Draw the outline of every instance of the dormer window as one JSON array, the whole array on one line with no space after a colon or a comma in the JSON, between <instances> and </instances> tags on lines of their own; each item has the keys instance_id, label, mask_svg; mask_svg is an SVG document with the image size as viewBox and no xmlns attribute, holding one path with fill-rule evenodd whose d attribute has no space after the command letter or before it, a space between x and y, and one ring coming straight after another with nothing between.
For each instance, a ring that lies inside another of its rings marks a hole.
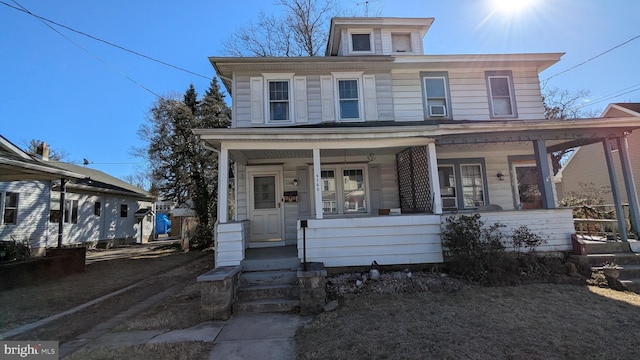
<instances>
[{"instance_id":1,"label":"dormer window","mask_svg":"<svg viewBox=\"0 0 640 360\"><path fill-rule=\"evenodd\" d=\"M411 34L407 33L391 33L392 47L392 51L395 53L412 53L411 38Z\"/></svg>"},{"instance_id":2,"label":"dormer window","mask_svg":"<svg viewBox=\"0 0 640 360\"><path fill-rule=\"evenodd\" d=\"M351 53L374 53L373 36L372 31L359 31L357 32L350 32L349 34Z\"/></svg>"}]
</instances>

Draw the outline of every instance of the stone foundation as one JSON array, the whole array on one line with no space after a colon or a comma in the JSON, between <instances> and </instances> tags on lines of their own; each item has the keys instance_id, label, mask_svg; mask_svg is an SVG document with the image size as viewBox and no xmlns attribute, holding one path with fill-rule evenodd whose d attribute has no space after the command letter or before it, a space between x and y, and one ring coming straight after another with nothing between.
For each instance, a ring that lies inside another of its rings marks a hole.
<instances>
[{"instance_id":1,"label":"stone foundation","mask_svg":"<svg viewBox=\"0 0 640 360\"><path fill-rule=\"evenodd\" d=\"M232 305L238 283L241 270L241 266L222 266L214 269L197 277L197 281L200 285L201 297L201 314L205 319L220 320L226 320L230 318L232 313Z\"/></svg>"},{"instance_id":2,"label":"stone foundation","mask_svg":"<svg viewBox=\"0 0 640 360\"><path fill-rule=\"evenodd\" d=\"M300 315L314 315L323 312L326 300L325 277L328 275L323 262L314 262L312 263L307 263L307 271L304 270L304 265L300 265L297 272L297 275L300 288Z\"/></svg>"}]
</instances>

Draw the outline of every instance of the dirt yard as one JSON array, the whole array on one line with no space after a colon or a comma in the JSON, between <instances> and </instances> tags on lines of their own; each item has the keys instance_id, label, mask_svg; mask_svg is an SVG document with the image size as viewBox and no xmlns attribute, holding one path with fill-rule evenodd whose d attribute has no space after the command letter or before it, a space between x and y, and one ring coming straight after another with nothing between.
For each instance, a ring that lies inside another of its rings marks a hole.
<instances>
[{"instance_id":1,"label":"dirt yard","mask_svg":"<svg viewBox=\"0 0 640 360\"><path fill-rule=\"evenodd\" d=\"M174 248L160 248L144 252L130 258L95 262L88 265L85 272L37 286L19 288L0 292L0 332L59 313L96 298L137 283L137 286L128 291L46 325L15 337L11 340L57 340L61 342L69 341L99 323L127 309L131 306L171 286L179 284L178 292L183 292L185 287L195 284L195 278L212 267L213 263L212 252L191 252L185 253Z\"/></svg>"}]
</instances>

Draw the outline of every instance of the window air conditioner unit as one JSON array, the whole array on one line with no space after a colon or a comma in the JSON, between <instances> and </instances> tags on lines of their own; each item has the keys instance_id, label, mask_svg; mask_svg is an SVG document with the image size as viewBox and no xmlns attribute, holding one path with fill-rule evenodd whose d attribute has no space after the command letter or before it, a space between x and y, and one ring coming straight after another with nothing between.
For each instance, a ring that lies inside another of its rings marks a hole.
<instances>
[{"instance_id":1,"label":"window air conditioner unit","mask_svg":"<svg viewBox=\"0 0 640 360\"><path fill-rule=\"evenodd\" d=\"M429 105L429 116L434 117L444 117L447 115L446 112L446 106L444 105Z\"/></svg>"}]
</instances>

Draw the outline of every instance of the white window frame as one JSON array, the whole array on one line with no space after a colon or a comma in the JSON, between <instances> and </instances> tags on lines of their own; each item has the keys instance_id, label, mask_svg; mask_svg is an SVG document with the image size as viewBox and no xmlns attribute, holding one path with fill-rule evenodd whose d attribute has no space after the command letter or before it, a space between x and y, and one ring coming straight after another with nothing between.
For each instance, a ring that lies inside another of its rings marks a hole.
<instances>
[{"instance_id":1,"label":"white window frame","mask_svg":"<svg viewBox=\"0 0 640 360\"><path fill-rule=\"evenodd\" d=\"M12 191L3 191L0 195L0 214L2 215L0 218L0 225L4 225L11 226L18 224L18 217L20 197L20 193ZM5 213L7 209L6 202L7 194L16 194L16 207L11 207L8 209L15 209L15 212L13 222L9 223L4 223Z\"/></svg>"},{"instance_id":2,"label":"white window frame","mask_svg":"<svg viewBox=\"0 0 640 360\"><path fill-rule=\"evenodd\" d=\"M456 158L452 159L444 159L438 160L438 168L443 167L453 167L455 187L456 210L448 207L443 211L459 211L476 209L481 205L475 206L466 206L464 199L464 186L462 176L462 168L465 166L479 166L482 180L482 186L480 187L483 197L483 205L490 204L488 188L488 181L486 171L486 164L483 158ZM448 196L441 194L441 198L453 198L452 196Z\"/></svg>"},{"instance_id":3,"label":"white window frame","mask_svg":"<svg viewBox=\"0 0 640 360\"><path fill-rule=\"evenodd\" d=\"M392 53L397 54L410 54L414 53L413 44L413 34L409 32L391 32L390 34ZM408 37L409 43L409 50L405 51L397 51L395 50L396 46L395 47L394 37L397 38L404 37Z\"/></svg>"},{"instance_id":4,"label":"white window frame","mask_svg":"<svg viewBox=\"0 0 640 360\"><path fill-rule=\"evenodd\" d=\"M514 87L513 76L511 71L486 71L485 73L489 105L490 117L493 118L517 118L517 111L515 93ZM502 78L507 79L509 94L509 99L511 107L511 114L496 114L494 103L494 96L492 92L491 80L501 78Z\"/></svg>"},{"instance_id":5,"label":"white window frame","mask_svg":"<svg viewBox=\"0 0 640 360\"><path fill-rule=\"evenodd\" d=\"M331 165L324 165L321 167L321 171L334 171L336 187L335 188L337 213L322 214L323 216L328 218L333 217L346 217L367 215L371 213L371 209L368 168L367 163L349 163L351 164ZM344 206L345 202L344 195L344 186L342 182L344 174L344 170L363 170L363 184L365 195L365 211L357 212L344 212ZM324 209L324 200L322 199L323 204Z\"/></svg>"},{"instance_id":6,"label":"white window frame","mask_svg":"<svg viewBox=\"0 0 640 360\"><path fill-rule=\"evenodd\" d=\"M460 199L464 205L464 209L475 209L480 206L486 205L487 203L486 197L487 197L485 189L486 188L485 184L487 180L485 174L486 173L482 164L474 162L465 162L459 164L460 180L461 180L460 185L461 192L460 193ZM482 200L483 204L480 205L466 206L465 201L465 194L464 190L465 186L462 178L463 174L462 169L464 167L476 167L476 165L479 169L482 183L479 187L473 184L474 194L478 188L479 188L483 198Z\"/></svg>"},{"instance_id":7,"label":"white window frame","mask_svg":"<svg viewBox=\"0 0 640 360\"><path fill-rule=\"evenodd\" d=\"M359 29L357 30L349 30L348 35L349 49L352 54L371 54L375 53L375 46L373 29ZM369 35L370 51L354 50L353 45L353 35Z\"/></svg>"},{"instance_id":8,"label":"white window frame","mask_svg":"<svg viewBox=\"0 0 640 360\"><path fill-rule=\"evenodd\" d=\"M335 115L338 122L361 122L365 121L364 106L363 75L363 72L347 72L343 73L332 73L334 84L334 94L336 115ZM339 82L347 80L357 80L358 98L358 106L359 118L341 118L340 98L339 87Z\"/></svg>"},{"instance_id":9,"label":"white window frame","mask_svg":"<svg viewBox=\"0 0 640 360\"><path fill-rule=\"evenodd\" d=\"M288 124L293 123L295 118L294 109L295 98L294 97L295 90L294 89L294 73L264 73L262 74L264 81L264 97L265 101L264 112L265 123L270 124ZM289 120L272 120L271 117L270 105L271 101L270 99L269 84L271 82L288 82L288 96Z\"/></svg>"}]
</instances>

